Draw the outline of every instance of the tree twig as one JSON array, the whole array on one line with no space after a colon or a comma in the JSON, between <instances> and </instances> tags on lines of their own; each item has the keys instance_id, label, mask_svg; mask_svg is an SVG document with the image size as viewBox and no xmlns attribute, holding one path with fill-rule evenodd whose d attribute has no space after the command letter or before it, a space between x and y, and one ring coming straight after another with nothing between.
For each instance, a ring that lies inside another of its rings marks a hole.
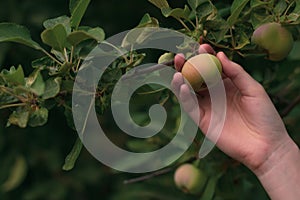
<instances>
[{"instance_id":1,"label":"tree twig","mask_svg":"<svg viewBox=\"0 0 300 200\"><path fill-rule=\"evenodd\" d=\"M138 177L126 180L122 183L126 184L130 184L133 183L140 182L150 179L154 177L169 173L170 172L174 170L174 168L175 168L180 165L184 163L192 162L198 159L196 156L194 157L192 157L185 161L181 163L177 163L177 164L171 167L164 168L164 169L153 172L154 173L147 174L143 176Z\"/></svg>"},{"instance_id":2,"label":"tree twig","mask_svg":"<svg viewBox=\"0 0 300 200\"><path fill-rule=\"evenodd\" d=\"M145 74L161 69L165 68L166 66L170 66L174 65L174 61L173 60L171 61L166 62L159 64L158 64L148 67L144 69L139 69L133 70L135 71L131 74L125 75L121 78L124 80L131 78L138 75Z\"/></svg>"},{"instance_id":3,"label":"tree twig","mask_svg":"<svg viewBox=\"0 0 300 200\"><path fill-rule=\"evenodd\" d=\"M55 62L60 65L63 65L63 63L62 63L49 53L45 50L43 49L40 50Z\"/></svg>"},{"instance_id":4,"label":"tree twig","mask_svg":"<svg viewBox=\"0 0 300 200\"><path fill-rule=\"evenodd\" d=\"M282 111L281 116L284 117L288 115L292 110L292 109L300 103L300 95L298 95L286 108Z\"/></svg>"},{"instance_id":5,"label":"tree twig","mask_svg":"<svg viewBox=\"0 0 300 200\"><path fill-rule=\"evenodd\" d=\"M168 173L174 169L170 167L169 168L165 168L161 170L157 171L153 173L142 176L135 178L127 180L126 180L122 183L126 184L129 184L139 182L152 178L156 176L162 175Z\"/></svg>"},{"instance_id":6,"label":"tree twig","mask_svg":"<svg viewBox=\"0 0 300 200\"><path fill-rule=\"evenodd\" d=\"M14 104L9 104L1 106L0 107L0 111L2 109L14 107L26 106L28 104L24 103L18 103Z\"/></svg>"}]
</instances>

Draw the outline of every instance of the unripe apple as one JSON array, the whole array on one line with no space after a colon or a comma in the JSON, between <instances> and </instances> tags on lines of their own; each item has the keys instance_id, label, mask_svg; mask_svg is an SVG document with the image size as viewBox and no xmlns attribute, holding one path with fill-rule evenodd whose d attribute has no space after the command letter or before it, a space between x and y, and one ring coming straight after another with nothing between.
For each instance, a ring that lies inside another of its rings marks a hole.
<instances>
[{"instance_id":1,"label":"unripe apple","mask_svg":"<svg viewBox=\"0 0 300 200\"><path fill-rule=\"evenodd\" d=\"M268 59L274 61L279 61L283 59L289 54L292 49L293 45L293 38L291 33L285 28L278 23L274 22L270 23L267 23L260 26L254 31L251 39L253 43L258 45L261 48L267 51L268 55Z\"/></svg>"},{"instance_id":2,"label":"unripe apple","mask_svg":"<svg viewBox=\"0 0 300 200\"><path fill-rule=\"evenodd\" d=\"M203 90L204 86L204 80L207 86L215 85L220 79L220 74L222 70L222 66L219 60L216 56L207 53L203 53L195 56L187 60L183 66L182 70L182 74L196 92Z\"/></svg>"},{"instance_id":3,"label":"unripe apple","mask_svg":"<svg viewBox=\"0 0 300 200\"><path fill-rule=\"evenodd\" d=\"M203 190L207 181L207 177L202 171L191 164L183 164L177 168L174 175L174 179L176 186L184 192L186 193L195 194L200 194Z\"/></svg>"},{"instance_id":4,"label":"unripe apple","mask_svg":"<svg viewBox=\"0 0 300 200\"><path fill-rule=\"evenodd\" d=\"M167 62L173 60L174 56L174 54L169 52L170 53L165 53L160 56L158 60L158 64L163 64L161 63Z\"/></svg>"}]
</instances>

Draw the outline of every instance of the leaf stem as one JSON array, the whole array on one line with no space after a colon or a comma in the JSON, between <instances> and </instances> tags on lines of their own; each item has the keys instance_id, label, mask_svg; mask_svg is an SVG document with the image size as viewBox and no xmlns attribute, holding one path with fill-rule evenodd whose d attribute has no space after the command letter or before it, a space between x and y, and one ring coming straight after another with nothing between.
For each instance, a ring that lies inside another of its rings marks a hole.
<instances>
[{"instance_id":1,"label":"leaf stem","mask_svg":"<svg viewBox=\"0 0 300 200\"><path fill-rule=\"evenodd\" d=\"M2 109L14 107L24 106L28 105L25 103L18 103L14 104L9 104L1 106L0 107L0 111Z\"/></svg>"},{"instance_id":2,"label":"leaf stem","mask_svg":"<svg viewBox=\"0 0 300 200\"><path fill-rule=\"evenodd\" d=\"M131 74L127 75L125 74L122 78L123 80L134 77L134 76L148 73L161 69L165 68L167 66L171 66L175 63L174 62L173 60L159 64L154 65L149 67L145 69L137 69Z\"/></svg>"},{"instance_id":3,"label":"leaf stem","mask_svg":"<svg viewBox=\"0 0 300 200\"><path fill-rule=\"evenodd\" d=\"M191 31L187 25L183 22L184 21L177 17L174 18L179 21L188 32L192 32Z\"/></svg>"},{"instance_id":4,"label":"leaf stem","mask_svg":"<svg viewBox=\"0 0 300 200\"><path fill-rule=\"evenodd\" d=\"M195 19L196 23L195 21L196 25L196 28L200 27L199 26L199 19L197 15L196 15Z\"/></svg>"},{"instance_id":5,"label":"leaf stem","mask_svg":"<svg viewBox=\"0 0 300 200\"><path fill-rule=\"evenodd\" d=\"M54 57L44 49L42 47L41 51L54 61L58 64L61 65L63 65L63 63L62 63Z\"/></svg>"},{"instance_id":6,"label":"leaf stem","mask_svg":"<svg viewBox=\"0 0 300 200\"><path fill-rule=\"evenodd\" d=\"M127 180L126 180L122 183L126 184L129 184L143 181L149 179L153 178L154 177L168 173L172 171L174 169L170 168L166 168L161 170L160 170L150 174L148 174L144 176L139 177Z\"/></svg>"},{"instance_id":7,"label":"leaf stem","mask_svg":"<svg viewBox=\"0 0 300 200\"><path fill-rule=\"evenodd\" d=\"M197 157L192 157L187 160L181 163L177 163L177 164L171 167L164 168L164 169L153 172L154 173L146 174L146 175L131 179L127 180L126 180L122 183L126 184L130 184L133 183L140 182L150 179L154 177L169 173L170 172L174 170L174 168L175 168L184 163L192 162L198 159Z\"/></svg>"},{"instance_id":8,"label":"leaf stem","mask_svg":"<svg viewBox=\"0 0 300 200\"><path fill-rule=\"evenodd\" d=\"M214 46L220 48L225 49L229 49L227 50L233 51L233 49L228 46L227 46L220 44L214 42L206 38L203 39L205 40Z\"/></svg>"},{"instance_id":9,"label":"leaf stem","mask_svg":"<svg viewBox=\"0 0 300 200\"><path fill-rule=\"evenodd\" d=\"M127 52L122 52L121 49L120 49L113 44L110 43L106 41L101 42L110 46L119 52L120 56L122 56L127 64L128 62L129 64L129 61L126 56L126 55L123 54Z\"/></svg>"},{"instance_id":10,"label":"leaf stem","mask_svg":"<svg viewBox=\"0 0 300 200\"><path fill-rule=\"evenodd\" d=\"M70 59L70 63L74 62L73 61L74 50L74 46L71 47Z\"/></svg>"},{"instance_id":11,"label":"leaf stem","mask_svg":"<svg viewBox=\"0 0 300 200\"><path fill-rule=\"evenodd\" d=\"M189 19L188 18L188 22L192 25L195 30L197 27L193 22L194 21L192 21Z\"/></svg>"},{"instance_id":12,"label":"leaf stem","mask_svg":"<svg viewBox=\"0 0 300 200\"><path fill-rule=\"evenodd\" d=\"M1 86L0 85L0 89L5 93L18 99L23 102L27 101L26 100L26 99L20 96L19 96L8 90L8 88Z\"/></svg>"},{"instance_id":13,"label":"leaf stem","mask_svg":"<svg viewBox=\"0 0 300 200\"><path fill-rule=\"evenodd\" d=\"M66 48L64 48L64 53L65 61L68 62L69 62L69 60Z\"/></svg>"},{"instance_id":14,"label":"leaf stem","mask_svg":"<svg viewBox=\"0 0 300 200\"><path fill-rule=\"evenodd\" d=\"M232 41L232 45L234 49L236 47L236 43L234 37L232 27L230 27L230 33Z\"/></svg>"},{"instance_id":15,"label":"leaf stem","mask_svg":"<svg viewBox=\"0 0 300 200\"><path fill-rule=\"evenodd\" d=\"M292 1L287 8L284 13L283 16L286 18L287 13L293 5L295 2L296 1Z\"/></svg>"},{"instance_id":16,"label":"leaf stem","mask_svg":"<svg viewBox=\"0 0 300 200\"><path fill-rule=\"evenodd\" d=\"M78 59L78 63L77 61L75 72L78 72L81 61L81 59Z\"/></svg>"}]
</instances>

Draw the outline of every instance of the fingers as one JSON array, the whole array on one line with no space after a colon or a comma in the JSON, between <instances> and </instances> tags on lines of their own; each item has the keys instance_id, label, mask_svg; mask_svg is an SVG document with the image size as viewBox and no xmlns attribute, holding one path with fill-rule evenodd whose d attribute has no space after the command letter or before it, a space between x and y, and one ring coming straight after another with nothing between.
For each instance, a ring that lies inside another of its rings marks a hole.
<instances>
[{"instance_id":1,"label":"fingers","mask_svg":"<svg viewBox=\"0 0 300 200\"><path fill-rule=\"evenodd\" d=\"M181 102L183 105L185 111L189 113L190 112L198 106L194 100L194 99L190 90L190 87L186 84L182 84L180 87L180 89L179 98Z\"/></svg>"},{"instance_id":2,"label":"fingers","mask_svg":"<svg viewBox=\"0 0 300 200\"><path fill-rule=\"evenodd\" d=\"M179 72L181 72L183 66L186 61L185 57L183 53L179 53L175 55L174 59L174 63L175 69ZM200 54L207 53L211 54L216 55L216 53L212 47L208 44L203 44L199 46L198 51L197 53Z\"/></svg>"},{"instance_id":3,"label":"fingers","mask_svg":"<svg viewBox=\"0 0 300 200\"><path fill-rule=\"evenodd\" d=\"M173 90L177 97L179 97L179 93L181 85L184 84L184 80L182 75L180 75L182 74L178 72L174 74L173 79L171 85L173 89Z\"/></svg>"},{"instance_id":4,"label":"fingers","mask_svg":"<svg viewBox=\"0 0 300 200\"><path fill-rule=\"evenodd\" d=\"M219 52L217 55L218 59L221 61L224 74L232 81L234 85L238 88L242 95L249 96L256 96L260 91L264 90L260 84L255 80L239 65L228 59L228 58L223 52Z\"/></svg>"},{"instance_id":5,"label":"fingers","mask_svg":"<svg viewBox=\"0 0 300 200\"><path fill-rule=\"evenodd\" d=\"M198 103L198 101L195 94L191 92L191 88L186 84L182 84L180 88L179 99L180 99L180 103L183 107L183 108L193 120L196 124L200 124L200 114L202 114L203 113L201 108Z\"/></svg>"},{"instance_id":6,"label":"fingers","mask_svg":"<svg viewBox=\"0 0 300 200\"><path fill-rule=\"evenodd\" d=\"M183 108L189 115L194 121L194 122L198 124L200 120L200 110L201 108L199 107L198 100L196 96L191 90L191 89L188 85L184 83L184 80L182 74L178 72L179 73L175 73L172 82L172 86L173 90L177 97L180 103L180 104Z\"/></svg>"},{"instance_id":7,"label":"fingers","mask_svg":"<svg viewBox=\"0 0 300 200\"><path fill-rule=\"evenodd\" d=\"M180 54L176 54L174 58L174 62L175 68L178 72L181 72L181 70L185 62L185 57L183 53L178 53Z\"/></svg>"},{"instance_id":8,"label":"fingers","mask_svg":"<svg viewBox=\"0 0 300 200\"><path fill-rule=\"evenodd\" d=\"M216 53L212 47L210 45L206 44L203 44L199 46L198 52L199 54L208 53L214 55L216 55Z\"/></svg>"}]
</instances>

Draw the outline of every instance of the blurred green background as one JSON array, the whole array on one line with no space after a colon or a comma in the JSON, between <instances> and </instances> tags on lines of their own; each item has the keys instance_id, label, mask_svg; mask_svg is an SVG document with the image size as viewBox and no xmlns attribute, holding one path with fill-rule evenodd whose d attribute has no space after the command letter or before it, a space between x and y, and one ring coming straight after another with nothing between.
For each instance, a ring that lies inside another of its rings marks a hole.
<instances>
[{"instance_id":1,"label":"blurred green background","mask_svg":"<svg viewBox=\"0 0 300 200\"><path fill-rule=\"evenodd\" d=\"M71 199L75 200L98 199L134 199L138 198L145 199L199 199L199 197L184 194L176 188L173 182L172 172L143 182L127 185L123 184L124 180L138 176L139 175L116 172L105 166L92 157L84 148L82 151L74 169L68 172L61 170L65 157L71 149L77 137L76 133L67 126L63 108L50 110L48 123L42 127L21 129L13 126L5 129L6 121L10 113L5 111L0 111L0 186L4 183L16 167L16 160L25 172L24 179L19 186L7 192L0 190L0 200L12 200L16 199L33 200L37 199L50 200ZM114 0L107 1L101 0L92 0L81 24L93 27L98 26L102 27L108 37L136 26L144 14L148 13L158 19L163 27L175 29L181 25L171 18L166 19L161 15L160 11L146 0L128 0L124 1ZM1 0L0 5L0 22L14 22L28 27L34 40L41 43L40 34L43 29L42 24L44 20L63 15L68 15L68 1L64 0ZM247 169L233 161L227 165L233 166L238 165L226 171L226 175L220 181L218 185L219 194L223 194L221 199L269 199L253 174ZM0 63L1 69L15 65L22 64L27 74L32 71L31 61L42 56L41 53L24 46L13 43L0 44ZM232 161L216 149L216 154L204 159L208 163ZM296 108L291 117L286 120L295 133L300 130L295 119L299 118L300 110ZM170 1L171 7L183 7L186 1ZM113 129L114 124L107 120L105 125ZM294 139L299 140L299 136L293 135ZM232 2L228 0L223 2ZM240 192L243 187L243 193Z\"/></svg>"},{"instance_id":2,"label":"blurred green background","mask_svg":"<svg viewBox=\"0 0 300 200\"><path fill-rule=\"evenodd\" d=\"M77 137L76 132L68 127L62 108L50 111L48 123L44 127L22 129L14 126L7 128L5 127L9 112L1 112L0 121L0 185L4 183L13 171L16 166L16 158L19 158L20 163L25 158L25 166L21 165L26 169L24 180L19 187L8 192L4 192L0 189L0 200L13 199L47 199L51 200L60 199L126 199L126 193L134 193L134 187L122 185L124 180L135 176L130 174L115 173L92 157L84 148L74 169L69 172L62 171L62 167L65 157L70 151ZM138 24L143 15L147 12L157 17L162 22L166 21L155 7L145 0L128 0L124 1L114 0L107 1L99 0L93 0L90 4L81 24L91 26L99 26L103 28L107 37L132 28ZM7 1L0 1L0 22L13 22L25 26L29 29L33 39L41 44L40 34L43 30L42 23L47 19L69 14L68 1L64 0L11 0ZM13 43L0 43L0 63L1 69L20 64L24 67L26 75L32 71L31 61L42 56L41 53L25 46ZM173 189L170 193L177 191L179 195L183 194L174 187L170 178L166 179ZM169 27L176 27L178 23L170 24L174 20L170 19L167 25ZM153 191L156 184L158 190L159 186L155 183L149 183ZM179 1L172 5L181 6ZM157 182L156 179L151 182Z\"/></svg>"}]
</instances>

